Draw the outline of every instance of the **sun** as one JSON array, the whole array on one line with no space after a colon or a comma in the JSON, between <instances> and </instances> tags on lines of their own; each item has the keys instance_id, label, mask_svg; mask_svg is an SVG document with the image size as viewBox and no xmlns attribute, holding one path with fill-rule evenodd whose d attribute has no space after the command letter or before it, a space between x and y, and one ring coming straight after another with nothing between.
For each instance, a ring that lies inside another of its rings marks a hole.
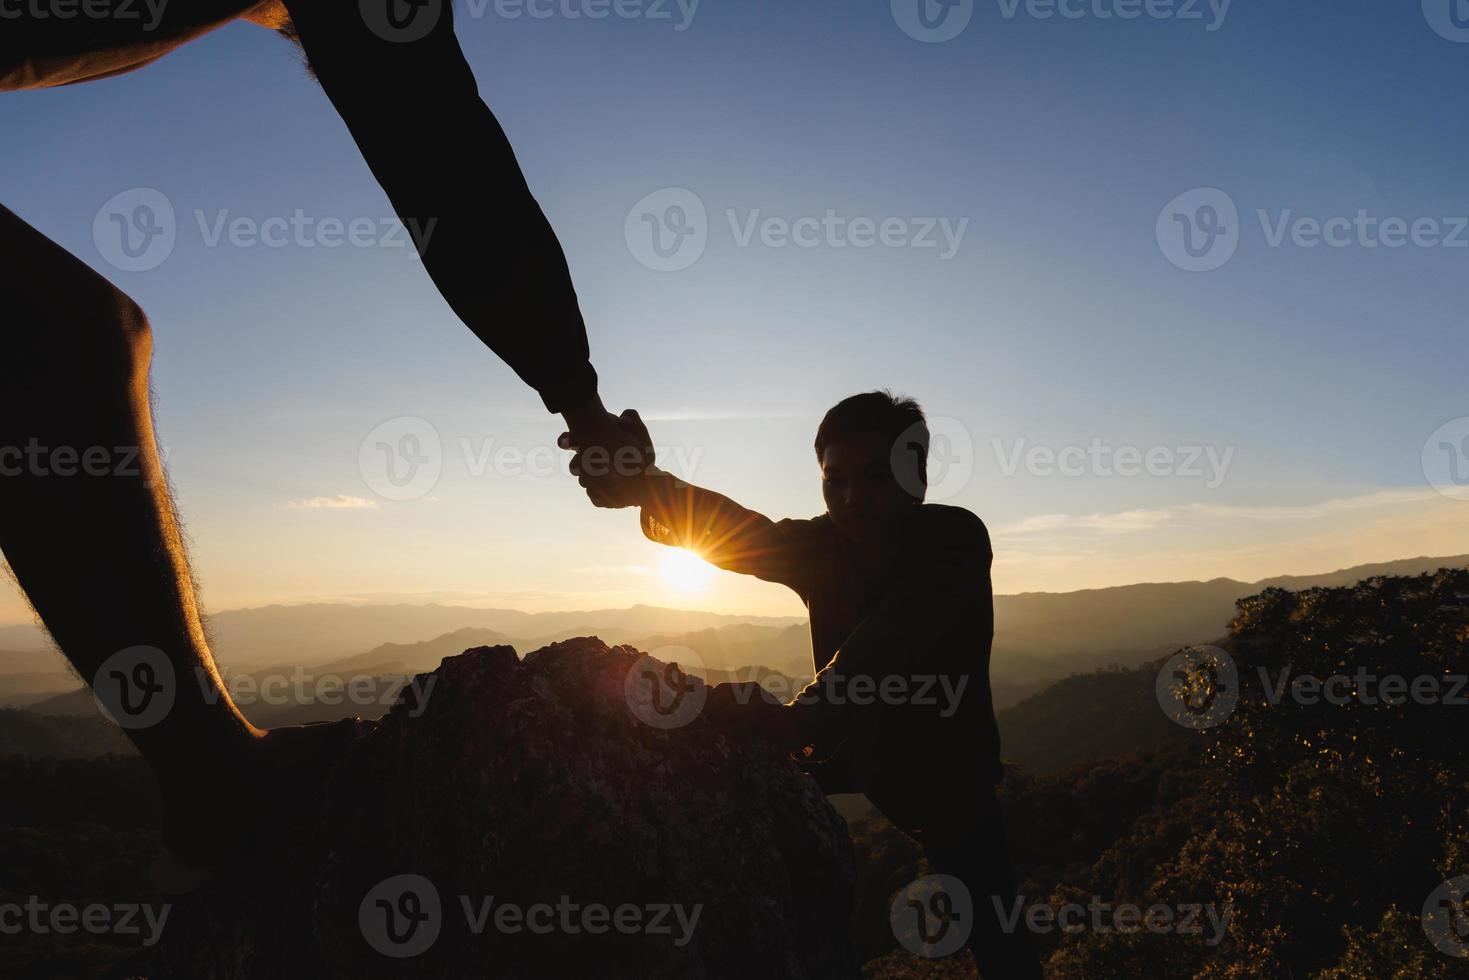
<instances>
[{"instance_id":1,"label":"sun","mask_svg":"<svg viewBox=\"0 0 1469 980\"><path fill-rule=\"evenodd\" d=\"M693 553L682 549L669 549L659 558L659 571L666 583L680 592L701 592L707 588L715 571L714 567Z\"/></svg>"}]
</instances>

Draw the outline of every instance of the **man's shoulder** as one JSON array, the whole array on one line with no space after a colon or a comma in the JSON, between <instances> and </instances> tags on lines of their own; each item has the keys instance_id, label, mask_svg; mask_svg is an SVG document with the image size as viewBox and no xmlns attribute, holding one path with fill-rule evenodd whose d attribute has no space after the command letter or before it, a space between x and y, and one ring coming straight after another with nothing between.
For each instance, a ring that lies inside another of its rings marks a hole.
<instances>
[{"instance_id":1,"label":"man's shoulder","mask_svg":"<svg viewBox=\"0 0 1469 980\"><path fill-rule=\"evenodd\" d=\"M979 549L987 553L991 551L990 535L984 522L978 515L962 507L941 504L925 503L919 507L919 524L926 537L932 536L931 540L951 546Z\"/></svg>"},{"instance_id":2,"label":"man's shoulder","mask_svg":"<svg viewBox=\"0 0 1469 980\"><path fill-rule=\"evenodd\" d=\"M775 522L776 527L794 534L799 534L816 543L827 544L835 544L839 537L829 513L824 513L809 519L785 519Z\"/></svg>"}]
</instances>

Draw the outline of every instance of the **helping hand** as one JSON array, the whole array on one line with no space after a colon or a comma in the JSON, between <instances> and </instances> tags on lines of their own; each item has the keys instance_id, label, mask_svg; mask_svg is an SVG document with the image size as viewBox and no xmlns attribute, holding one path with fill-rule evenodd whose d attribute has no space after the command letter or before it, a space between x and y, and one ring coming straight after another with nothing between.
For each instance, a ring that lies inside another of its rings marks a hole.
<instances>
[{"instance_id":1,"label":"helping hand","mask_svg":"<svg viewBox=\"0 0 1469 980\"><path fill-rule=\"evenodd\" d=\"M563 433L558 441L560 448L576 451L570 462L570 472L577 476L593 505L605 508L621 508L639 505L641 497L640 491L644 475L652 469L656 460L650 434L636 411L629 409L617 417L604 410L576 433Z\"/></svg>"},{"instance_id":2,"label":"helping hand","mask_svg":"<svg viewBox=\"0 0 1469 980\"><path fill-rule=\"evenodd\" d=\"M801 740L800 731L791 710L756 682L722 683L711 688L704 710L711 724L733 737L765 736L790 752L799 749Z\"/></svg>"}]
</instances>

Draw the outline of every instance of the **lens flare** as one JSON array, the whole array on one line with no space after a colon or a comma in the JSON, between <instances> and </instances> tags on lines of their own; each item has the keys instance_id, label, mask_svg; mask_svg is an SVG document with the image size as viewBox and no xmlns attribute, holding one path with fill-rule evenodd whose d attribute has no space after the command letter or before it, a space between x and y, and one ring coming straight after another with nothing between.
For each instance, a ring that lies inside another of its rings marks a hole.
<instances>
[{"instance_id":1,"label":"lens flare","mask_svg":"<svg viewBox=\"0 0 1469 980\"><path fill-rule=\"evenodd\" d=\"M687 592L700 592L706 589L713 577L715 568L691 552L680 549L669 549L659 558L659 571L666 583L678 591Z\"/></svg>"}]
</instances>

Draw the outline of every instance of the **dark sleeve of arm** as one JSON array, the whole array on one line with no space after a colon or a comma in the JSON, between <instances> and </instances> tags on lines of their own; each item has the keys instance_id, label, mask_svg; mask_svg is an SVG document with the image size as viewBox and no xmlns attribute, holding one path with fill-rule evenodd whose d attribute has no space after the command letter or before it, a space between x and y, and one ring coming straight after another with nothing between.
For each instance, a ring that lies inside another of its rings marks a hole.
<instances>
[{"instance_id":1,"label":"dark sleeve of arm","mask_svg":"<svg viewBox=\"0 0 1469 980\"><path fill-rule=\"evenodd\" d=\"M913 568L905 570L905 586L891 594L859 624L828 665L792 702L804 744L831 746L851 736L871 714L848 698L828 699L827 690L844 690L854 677L870 678L879 689L884 677L899 675L909 677L926 669L943 644L961 632L992 640L994 627L991 577L992 551L985 525L969 514L970 520L961 521L953 538L920 548Z\"/></svg>"},{"instance_id":2,"label":"dark sleeve of arm","mask_svg":"<svg viewBox=\"0 0 1469 980\"><path fill-rule=\"evenodd\" d=\"M820 531L815 520L785 520L777 522L743 507L723 495L683 482L669 474L658 472L647 477L641 511L641 522L644 535L657 543L689 549L718 567L787 585L804 597L822 551Z\"/></svg>"},{"instance_id":3,"label":"dark sleeve of arm","mask_svg":"<svg viewBox=\"0 0 1469 980\"><path fill-rule=\"evenodd\" d=\"M365 23L358 3L344 0L288 0L287 6L316 75L418 247L431 278L459 318L540 395L548 410L556 413L588 401L596 393L596 375L590 363L587 336L564 253L550 225L528 187L504 131L479 96L473 75L454 35L450 0L432 0L414 9L416 18L436 18L426 36L412 41L384 39Z\"/></svg>"}]
</instances>

